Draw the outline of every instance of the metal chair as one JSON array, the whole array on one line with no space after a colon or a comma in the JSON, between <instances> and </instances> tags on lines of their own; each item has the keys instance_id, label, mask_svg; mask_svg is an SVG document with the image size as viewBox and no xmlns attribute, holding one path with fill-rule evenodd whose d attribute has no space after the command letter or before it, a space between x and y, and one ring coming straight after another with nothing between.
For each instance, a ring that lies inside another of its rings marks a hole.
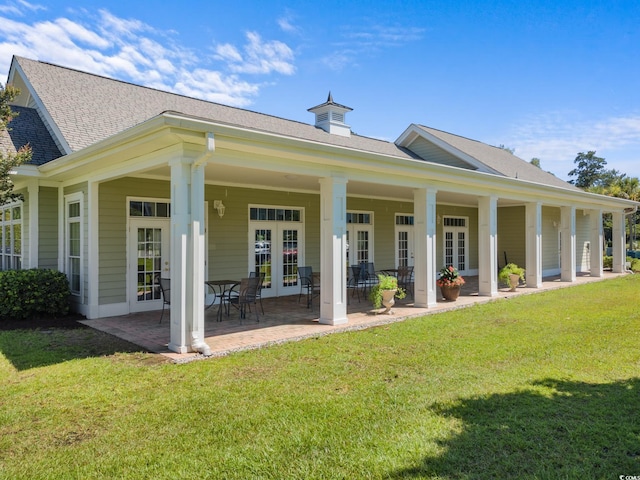
<instances>
[{"instance_id":1,"label":"metal chair","mask_svg":"<svg viewBox=\"0 0 640 480\"><path fill-rule=\"evenodd\" d=\"M351 265L348 271L348 275L347 288L352 290L351 296L353 297L354 293L358 295L358 300L360 303L360 295L359 290L361 283L361 269L360 265Z\"/></svg>"},{"instance_id":2,"label":"metal chair","mask_svg":"<svg viewBox=\"0 0 640 480\"><path fill-rule=\"evenodd\" d=\"M259 316L256 301L257 303L257 293L261 279L259 276L242 278L240 284L235 285L229 292L228 297L228 304L233 306L239 310L241 320L246 318L246 309L248 305L251 311L251 304L256 305L256 321L259 322Z\"/></svg>"},{"instance_id":3,"label":"metal chair","mask_svg":"<svg viewBox=\"0 0 640 480\"><path fill-rule=\"evenodd\" d=\"M264 272L260 272L259 274L256 272L250 272L249 277L258 277L259 275L260 280L260 281L257 292L257 299L259 300L262 313L264 316L264 310L262 302L262 298L261 294L265 278L265 274Z\"/></svg>"},{"instance_id":4,"label":"metal chair","mask_svg":"<svg viewBox=\"0 0 640 480\"><path fill-rule=\"evenodd\" d=\"M410 293L413 299L413 274L414 266L399 266L397 273L398 282L398 286L404 289L408 293Z\"/></svg>"},{"instance_id":5,"label":"metal chair","mask_svg":"<svg viewBox=\"0 0 640 480\"><path fill-rule=\"evenodd\" d=\"M301 267L298 267L298 273L300 281L300 285L299 302L301 297L304 289L306 290L307 302L307 308L310 308L312 305L312 300L314 295L319 295L320 291L320 287L319 282L315 282L313 271L311 266L305 266Z\"/></svg>"},{"instance_id":6,"label":"metal chair","mask_svg":"<svg viewBox=\"0 0 640 480\"><path fill-rule=\"evenodd\" d=\"M163 303L161 316L159 322L161 324L164 313L165 305L170 305L170 300L171 280L168 278L159 278L158 283L162 296Z\"/></svg>"}]
</instances>

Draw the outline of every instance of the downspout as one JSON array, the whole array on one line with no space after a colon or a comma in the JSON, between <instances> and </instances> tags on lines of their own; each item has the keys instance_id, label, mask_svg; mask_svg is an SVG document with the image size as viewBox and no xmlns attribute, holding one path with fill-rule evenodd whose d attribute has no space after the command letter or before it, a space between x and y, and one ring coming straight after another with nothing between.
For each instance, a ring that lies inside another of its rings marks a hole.
<instances>
[{"instance_id":1,"label":"downspout","mask_svg":"<svg viewBox=\"0 0 640 480\"><path fill-rule=\"evenodd\" d=\"M199 327L204 328L204 319L202 325L198 325L195 329L193 323L191 326L191 347L193 351L198 352L206 356L211 356L212 354L211 350L204 340L204 331L200 331ZM206 150L202 156L195 160L192 166L192 170L203 166L212 157L215 150L215 142L213 132L208 132L207 135L206 146ZM202 253L201 245L198 241L198 249L195 248L196 243L194 241L194 254L198 255ZM201 199L204 203L204 198ZM192 233L195 235L196 231Z\"/></svg>"}]
</instances>

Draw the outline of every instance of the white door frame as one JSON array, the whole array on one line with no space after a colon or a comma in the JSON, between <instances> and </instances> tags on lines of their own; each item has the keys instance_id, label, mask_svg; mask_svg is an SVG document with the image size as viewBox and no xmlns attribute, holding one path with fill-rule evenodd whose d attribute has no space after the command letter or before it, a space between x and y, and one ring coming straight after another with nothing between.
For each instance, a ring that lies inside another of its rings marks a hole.
<instances>
[{"instance_id":1,"label":"white door frame","mask_svg":"<svg viewBox=\"0 0 640 480\"><path fill-rule=\"evenodd\" d=\"M396 213L394 220L395 227L394 232L395 238L394 242L395 248L395 266L401 266L400 253L400 232L406 232L407 266L414 266L415 243L415 239L413 222L414 216L411 214L404 214ZM407 219L411 218L411 223L403 223L399 224L397 220L398 217L406 217Z\"/></svg>"},{"instance_id":2,"label":"white door frame","mask_svg":"<svg viewBox=\"0 0 640 480\"><path fill-rule=\"evenodd\" d=\"M443 253L442 261L444 266L451 264L460 271L461 274L469 274L470 270L469 259L469 217L463 216L446 215L442 217L442 241ZM452 232L453 250L453 262L447 262L446 241L447 243L447 232ZM459 263L459 257L458 253L459 247L459 233L464 233L464 249L463 254L465 263L464 268L460 268ZM449 220L455 220L459 219L464 221L464 226L454 225L444 225Z\"/></svg>"}]
</instances>

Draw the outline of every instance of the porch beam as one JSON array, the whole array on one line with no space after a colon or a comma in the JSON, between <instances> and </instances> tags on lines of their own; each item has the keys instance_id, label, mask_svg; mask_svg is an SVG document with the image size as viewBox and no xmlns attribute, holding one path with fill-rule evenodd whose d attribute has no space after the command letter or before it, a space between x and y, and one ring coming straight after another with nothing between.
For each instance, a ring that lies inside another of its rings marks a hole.
<instances>
[{"instance_id":1,"label":"porch beam","mask_svg":"<svg viewBox=\"0 0 640 480\"><path fill-rule=\"evenodd\" d=\"M613 264L612 269L614 273L621 273L625 271L626 255L626 243L625 212L612 212L612 244Z\"/></svg>"},{"instance_id":2,"label":"porch beam","mask_svg":"<svg viewBox=\"0 0 640 480\"><path fill-rule=\"evenodd\" d=\"M590 241L589 245L590 261L590 275L593 277L601 277L604 275L603 268L603 240L604 236L603 231L603 211L598 209L594 209L589 212L590 222Z\"/></svg>"},{"instance_id":3,"label":"porch beam","mask_svg":"<svg viewBox=\"0 0 640 480\"><path fill-rule=\"evenodd\" d=\"M414 256L414 303L415 307L427 308L437 306L436 277L436 196L437 190L429 188L414 189L414 231L415 235Z\"/></svg>"},{"instance_id":4,"label":"porch beam","mask_svg":"<svg viewBox=\"0 0 640 480\"><path fill-rule=\"evenodd\" d=\"M560 228L561 234L561 281L566 282L575 282L576 278L576 208L573 206L565 206L561 208L561 224Z\"/></svg>"},{"instance_id":5,"label":"porch beam","mask_svg":"<svg viewBox=\"0 0 640 480\"><path fill-rule=\"evenodd\" d=\"M497 268L498 266L497 259L497 196L486 196L478 198L478 236L479 296L498 296Z\"/></svg>"},{"instance_id":6,"label":"porch beam","mask_svg":"<svg viewBox=\"0 0 640 480\"><path fill-rule=\"evenodd\" d=\"M526 225L526 286L529 288L542 288L542 204L539 202L526 203L525 209Z\"/></svg>"},{"instance_id":7,"label":"porch beam","mask_svg":"<svg viewBox=\"0 0 640 480\"><path fill-rule=\"evenodd\" d=\"M348 182L346 178L337 175L320 179L320 207L321 211L320 242L321 283L320 288L320 316L319 323L333 325L347 324L348 320L347 315L347 266L346 243L346 210L347 196L346 187Z\"/></svg>"}]
</instances>

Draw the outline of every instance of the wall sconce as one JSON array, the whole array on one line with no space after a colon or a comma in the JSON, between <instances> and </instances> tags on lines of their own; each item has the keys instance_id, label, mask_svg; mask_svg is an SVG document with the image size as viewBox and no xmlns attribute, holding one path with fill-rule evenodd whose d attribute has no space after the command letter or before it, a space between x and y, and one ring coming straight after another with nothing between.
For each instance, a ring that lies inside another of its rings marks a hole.
<instances>
[{"instance_id":1,"label":"wall sconce","mask_svg":"<svg viewBox=\"0 0 640 480\"><path fill-rule=\"evenodd\" d=\"M214 207L217 211L220 218L222 218L224 215L226 207L224 205L222 201L223 200L214 200Z\"/></svg>"},{"instance_id":2,"label":"wall sconce","mask_svg":"<svg viewBox=\"0 0 640 480\"><path fill-rule=\"evenodd\" d=\"M553 227L556 228L558 227L558 222L556 221L551 222L553 223Z\"/></svg>"},{"instance_id":3,"label":"wall sconce","mask_svg":"<svg viewBox=\"0 0 640 480\"><path fill-rule=\"evenodd\" d=\"M437 215L436 220L437 220L437 224L440 224L441 222L441 216L439 215Z\"/></svg>"}]
</instances>

